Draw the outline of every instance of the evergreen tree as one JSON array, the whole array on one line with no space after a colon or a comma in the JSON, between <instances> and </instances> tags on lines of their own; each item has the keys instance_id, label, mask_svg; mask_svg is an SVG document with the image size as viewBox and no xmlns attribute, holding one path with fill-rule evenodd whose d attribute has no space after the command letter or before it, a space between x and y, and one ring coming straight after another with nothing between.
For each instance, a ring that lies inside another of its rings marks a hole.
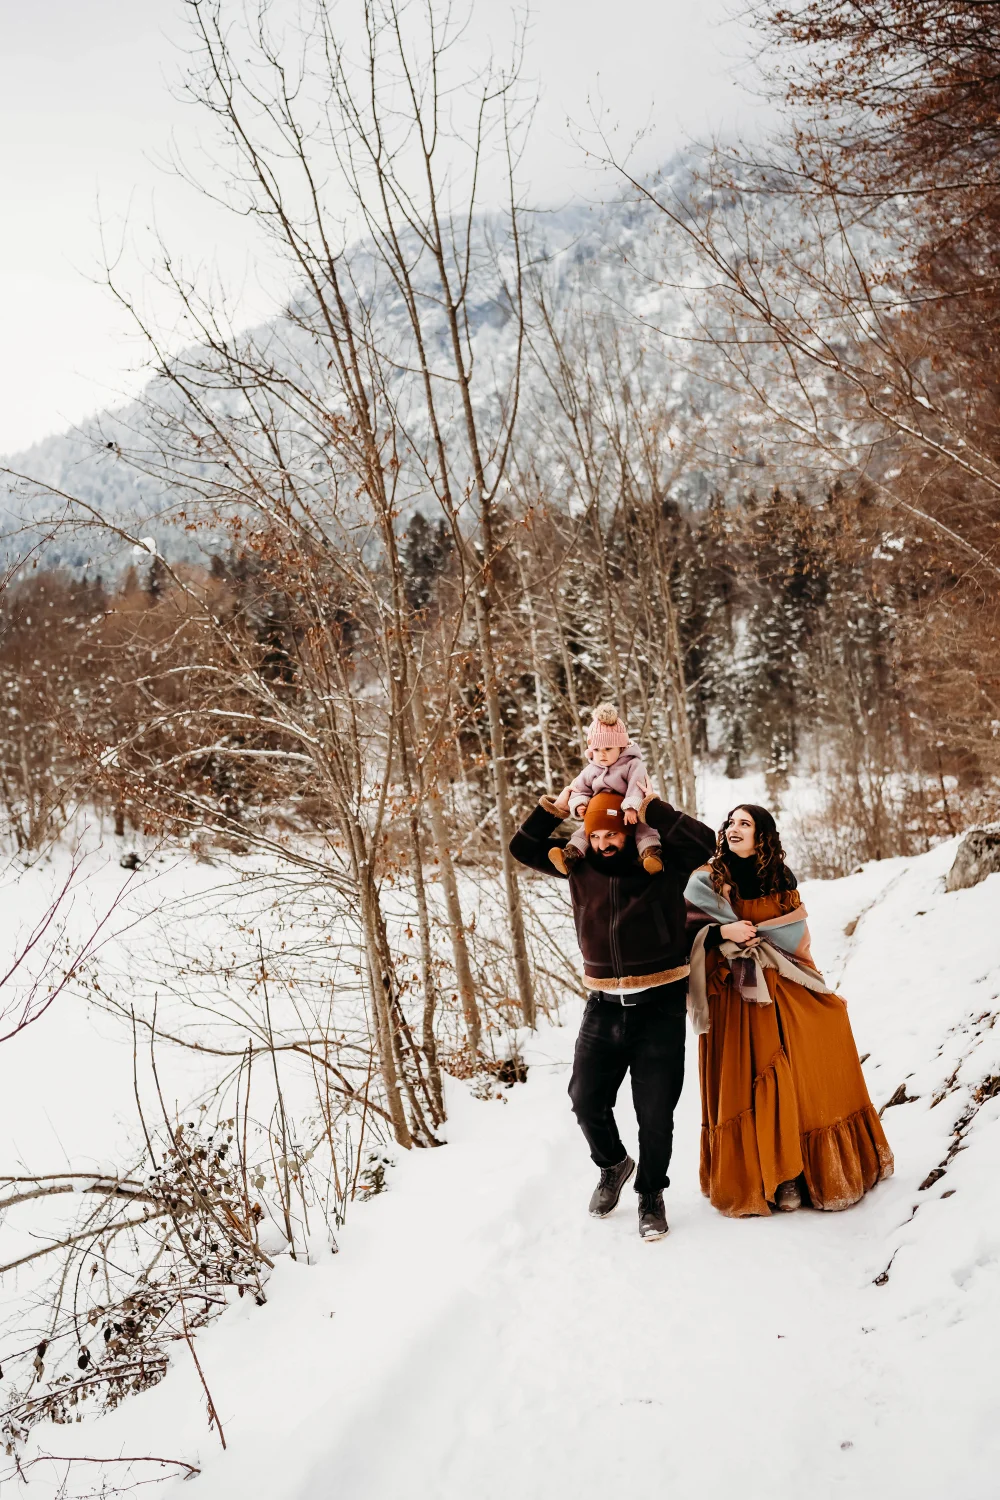
<instances>
[{"instance_id":1,"label":"evergreen tree","mask_svg":"<svg viewBox=\"0 0 1000 1500\"><path fill-rule=\"evenodd\" d=\"M405 578L406 599L410 608L416 612L425 611L432 602L437 582L448 566L454 552L454 539L443 518L430 522L420 511L413 514L401 539L399 551Z\"/></svg>"}]
</instances>

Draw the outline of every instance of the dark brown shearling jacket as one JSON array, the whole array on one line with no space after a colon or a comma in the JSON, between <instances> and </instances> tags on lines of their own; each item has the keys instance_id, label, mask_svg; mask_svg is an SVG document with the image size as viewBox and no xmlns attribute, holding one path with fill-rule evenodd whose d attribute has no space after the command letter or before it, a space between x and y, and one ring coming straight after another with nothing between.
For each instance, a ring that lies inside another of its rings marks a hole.
<instances>
[{"instance_id":1,"label":"dark brown shearling jacket","mask_svg":"<svg viewBox=\"0 0 1000 1500\"><path fill-rule=\"evenodd\" d=\"M686 977L689 946L683 890L692 871L704 862L715 849L715 834L705 825L654 796L646 801L640 816L661 835L663 872L650 876L641 866L631 835L621 853L610 860L591 851L571 869L568 879L576 929L588 985L595 990L625 990L665 984ZM529 815L512 839L509 851L522 865L562 879L547 857L550 847L564 847L568 839L554 835L563 820L540 803Z\"/></svg>"}]
</instances>

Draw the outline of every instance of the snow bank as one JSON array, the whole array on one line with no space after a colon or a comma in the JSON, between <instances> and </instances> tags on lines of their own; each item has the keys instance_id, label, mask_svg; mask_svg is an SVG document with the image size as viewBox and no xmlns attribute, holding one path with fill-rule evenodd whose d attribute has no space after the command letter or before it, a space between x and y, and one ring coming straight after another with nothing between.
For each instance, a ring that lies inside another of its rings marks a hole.
<instances>
[{"instance_id":1,"label":"snow bank","mask_svg":"<svg viewBox=\"0 0 1000 1500\"><path fill-rule=\"evenodd\" d=\"M954 843L915 859L882 862L844 880L805 886L817 957L847 998L873 1097L884 1113L897 1174L850 1212L729 1221L714 1213L697 1189L698 1098L694 1046L679 1117L666 1242L640 1244L631 1195L609 1222L590 1221L585 1210L594 1175L564 1094L576 1023L542 1030L528 1043L529 1081L487 1101L451 1086L448 1148L409 1155L388 1172L389 1190L355 1212L341 1235L341 1255L311 1268L279 1260L264 1309L241 1303L198 1338L198 1355L225 1430L227 1452L207 1427L204 1390L183 1350L163 1384L96 1421L35 1433L33 1452L180 1458L202 1470L185 1497L374 1500L614 1499L632 1493L689 1497L901 1497L995 1492L1000 1439L994 1413L991 1344L1000 1320L1000 1213L993 1188L1000 1163L1000 962L995 943L1000 876L964 893L943 891ZM54 1497L65 1468L52 1464L31 1470L32 1495ZM53 1051L67 1038L66 1015L44 1022ZM67 1494L96 1490L95 1475L74 1469ZM627 1100L622 1102L626 1141L635 1138ZM179 1478L154 1491L180 1497Z\"/></svg>"}]
</instances>

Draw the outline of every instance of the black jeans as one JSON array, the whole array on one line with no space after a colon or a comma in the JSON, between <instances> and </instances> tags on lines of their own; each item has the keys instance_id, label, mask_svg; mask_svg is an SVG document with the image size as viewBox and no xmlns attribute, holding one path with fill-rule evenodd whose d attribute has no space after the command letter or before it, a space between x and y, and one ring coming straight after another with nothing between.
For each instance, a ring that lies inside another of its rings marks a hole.
<instances>
[{"instance_id":1,"label":"black jeans","mask_svg":"<svg viewBox=\"0 0 1000 1500\"><path fill-rule=\"evenodd\" d=\"M669 1185L668 1172L673 1140L673 1116L683 1083L686 1022L686 980L660 987L658 994L630 1007L592 997L588 1001L576 1044L569 1093L576 1118L589 1144L593 1162L603 1169L620 1163L627 1154L612 1111L626 1072L630 1072L633 1101L639 1125L639 1163L634 1187L638 1193L653 1193Z\"/></svg>"}]
</instances>

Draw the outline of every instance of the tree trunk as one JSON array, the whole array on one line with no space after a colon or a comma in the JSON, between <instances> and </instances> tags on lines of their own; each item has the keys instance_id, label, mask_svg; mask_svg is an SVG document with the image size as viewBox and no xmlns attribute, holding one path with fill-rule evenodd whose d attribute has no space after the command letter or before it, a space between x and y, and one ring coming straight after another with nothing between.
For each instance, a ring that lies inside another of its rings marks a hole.
<instances>
[{"instance_id":1,"label":"tree trunk","mask_svg":"<svg viewBox=\"0 0 1000 1500\"><path fill-rule=\"evenodd\" d=\"M547 794L553 794L548 727L548 714L545 706L539 662L537 627L533 591L526 579L522 559L518 553L518 568L529 621L529 641L535 696L536 717L541 745L545 789Z\"/></svg>"},{"instance_id":2,"label":"tree trunk","mask_svg":"<svg viewBox=\"0 0 1000 1500\"><path fill-rule=\"evenodd\" d=\"M397 1143L409 1150L414 1143L406 1117L400 1086L392 1035L394 1024L390 1006L391 982L384 968L378 930L377 895L374 890L371 871L366 861L358 870L361 913L374 1013L380 1068L387 1099L387 1106Z\"/></svg>"},{"instance_id":3,"label":"tree trunk","mask_svg":"<svg viewBox=\"0 0 1000 1500\"><path fill-rule=\"evenodd\" d=\"M418 806L415 793L411 760L411 746L407 744L408 735L404 733L401 714L400 735L400 753L405 789L410 805L408 822L415 898L417 912L423 997L422 1046L427 1065L430 1084L433 1121L435 1127L445 1119L442 1084L438 1062L434 1027L437 994L434 975L430 919L424 875Z\"/></svg>"},{"instance_id":4,"label":"tree trunk","mask_svg":"<svg viewBox=\"0 0 1000 1500\"><path fill-rule=\"evenodd\" d=\"M430 923L423 869L419 822L415 807L411 807L409 823L415 895L417 908L423 994L422 1047L426 1061L433 1103L433 1124L438 1125L445 1119L442 1083L437 1056L435 1031L436 987L434 976Z\"/></svg>"},{"instance_id":5,"label":"tree trunk","mask_svg":"<svg viewBox=\"0 0 1000 1500\"><path fill-rule=\"evenodd\" d=\"M379 907L377 914L377 935L383 981L382 989L396 1074L409 1100L411 1112L411 1143L428 1146L437 1143L425 1117L417 1090L418 1084L429 1106L432 1101L420 1064L420 1059L402 1007L384 915ZM407 1043L413 1066L407 1069L403 1041Z\"/></svg>"},{"instance_id":6,"label":"tree trunk","mask_svg":"<svg viewBox=\"0 0 1000 1500\"><path fill-rule=\"evenodd\" d=\"M693 814L698 806L693 751L688 709L683 657L673 601L669 593L669 583L665 582L663 588L666 596L664 610L670 660L670 674L674 727L674 765L681 807Z\"/></svg>"},{"instance_id":7,"label":"tree trunk","mask_svg":"<svg viewBox=\"0 0 1000 1500\"><path fill-rule=\"evenodd\" d=\"M607 649L610 660L619 714L623 721L627 721L627 699L625 682L623 677L617 638L615 608L607 559L605 540L601 523L599 504L595 500L592 511L594 535L597 547Z\"/></svg>"},{"instance_id":8,"label":"tree trunk","mask_svg":"<svg viewBox=\"0 0 1000 1500\"><path fill-rule=\"evenodd\" d=\"M506 769L504 736L491 631L494 549L492 497L487 483L476 427L470 374L463 359L461 318L448 273L437 218L437 202L432 190L432 203L435 226L434 252L442 284L452 348L453 365L462 404L469 452L474 472L474 493L478 502L482 541L482 562L476 557L475 548L467 541L464 546L471 577L476 580L472 592L489 725L497 820L510 937L523 1023L535 1027L535 1001L515 864L509 850L513 829ZM442 465L442 478L446 480L447 467Z\"/></svg>"},{"instance_id":9,"label":"tree trunk","mask_svg":"<svg viewBox=\"0 0 1000 1500\"><path fill-rule=\"evenodd\" d=\"M457 882L442 800L437 786L432 783L426 793L427 810L444 893L449 932L458 989L470 1045L473 1052L478 1052L481 1042L481 1017L476 995ZM426 713L418 685L410 699L415 728L426 756L428 750Z\"/></svg>"},{"instance_id":10,"label":"tree trunk","mask_svg":"<svg viewBox=\"0 0 1000 1500\"><path fill-rule=\"evenodd\" d=\"M549 597L552 608L552 616L556 624L560 653L566 684L566 695L568 700L576 734L581 751L585 756L587 747L586 732L581 718L573 673L573 664L566 639L561 612L555 590L550 588Z\"/></svg>"},{"instance_id":11,"label":"tree trunk","mask_svg":"<svg viewBox=\"0 0 1000 1500\"><path fill-rule=\"evenodd\" d=\"M476 624L484 679L484 694L488 710L498 830L510 936L523 1023L534 1028L536 1016L531 969L524 927L518 880L509 847L514 831L506 769L504 736L491 635L489 609L485 586L474 591Z\"/></svg>"},{"instance_id":12,"label":"tree trunk","mask_svg":"<svg viewBox=\"0 0 1000 1500\"><path fill-rule=\"evenodd\" d=\"M668 657L672 716L674 723L674 767L681 807L693 815L698 805L692 740L688 709L683 650L680 638L667 558L663 554L663 540L658 517L655 523L655 547L656 571L664 620L666 651Z\"/></svg>"}]
</instances>

